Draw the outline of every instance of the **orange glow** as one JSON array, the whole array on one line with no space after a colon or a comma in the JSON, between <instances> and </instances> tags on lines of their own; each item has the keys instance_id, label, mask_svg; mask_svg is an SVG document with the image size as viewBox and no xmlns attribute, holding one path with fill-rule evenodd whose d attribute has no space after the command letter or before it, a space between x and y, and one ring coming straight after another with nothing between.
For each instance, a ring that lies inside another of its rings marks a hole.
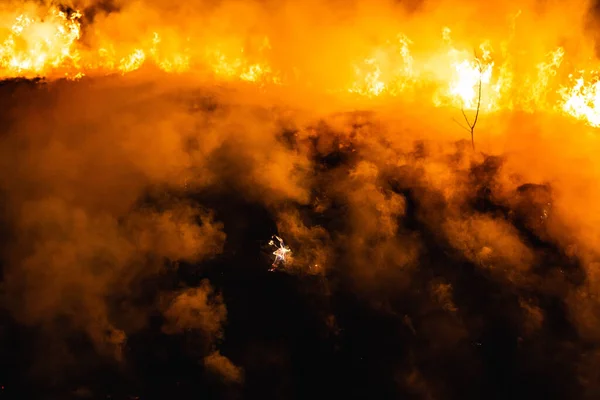
<instances>
[{"instance_id":1,"label":"orange glow","mask_svg":"<svg viewBox=\"0 0 600 400\"><path fill-rule=\"evenodd\" d=\"M11 26L4 27L5 34L1 36L2 41L0 47L0 64L4 77L21 76L26 77L49 74L62 68L69 69L78 68L79 55L75 49L76 42L80 37L80 23L81 13L75 13L69 17L64 13L55 8L51 8L43 18L27 14L18 15Z\"/></svg>"},{"instance_id":2,"label":"orange glow","mask_svg":"<svg viewBox=\"0 0 600 400\"><path fill-rule=\"evenodd\" d=\"M2 110L0 197L3 242L0 251L5 321L18 324L1 335L9 344L20 331L35 342L25 350L16 384L41 379L32 392L89 387L89 397L104 397L103 386L122 395L128 387L187 395L194 381L211 392L221 387L228 395L247 393L258 373L280 369L285 383L290 371L309 371L287 362L298 354L295 343L305 350L320 336L328 345L307 354L326 355L325 368L363 353L366 361L350 362L349 377L363 370L384 379L383 389L425 398L485 397L480 372L461 378L456 391L446 383L455 378L450 362L481 369L491 359L472 346L510 348L509 361L528 360L521 372L540 378L538 367L559 385L584 395L580 382L600 382L595 375L600 352L591 345L600 337L600 130L600 8L591 12L588 2L439 0L209 0L187 1L139 0L8 0L0 5L0 79ZM145 387L133 367L173 359L183 373ZM359 343L359 354L352 349L355 338L373 327L383 329L382 342ZM507 383L511 394L524 387L512 372L513 382L493 378L490 393ZM247 329L222 348L232 361L217 352L231 328ZM166 345L174 354L143 353L142 345ZM284 322L283 341L271 335L272 319ZM294 319L306 320L313 332L304 340ZM552 364L528 362L537 353L550 354ZM448 377L427 365L442 358ZM90 381L74 365L102 375ZM287 384L272 387L279 393L290 393ZM564 380L554 368L558 365L567 366ZM51 360L66 369L54 375ZM391 349L382 362L371 357ZM508 325L499 336L494 331L499 324ZM414 371L423 377L405 380ZM328 379L337 387L344 379ZM387 343L394 335L402 344Z\"/></svg>"},{"instance_id":3,"label":"orange glow","mask_svg":"<svg viewBox=\"0 0 600 400\"><path fill-rule=\"evenodd\" d=\"M592 79L588 80L581 76L575 79L571 76L573 82L571 86L563 87L560 92L563 100L562 107L563 111L574 117L588 122L591 126L600 127L600 81L598 80L597 73L593 72L592 75L596 75Z\"/></svg>"},{"instance_id":4,"label":"orange glow","mask_svg":"<svg viewBox=\"0 0 600 400\"><path fill-rule=\"evenodd\" d=\"M473 110L477 109L480 83L481 85L481 112L493 112L505 109L519 109L531 112L538 110L558 112L586 122L593 127L600 126L600 113L597 105L599 93L597 79L587 79L570 64L566 68L563 61L570 56L562 46L549 50L539 59L528 58L529 67L520 62L519 79L515 80L515 56L508 51L513 39L510 35L504 40L482 40L471 46L455 41L451 28L442 27L436 45L427 40L427 51L423 50L418 40L400 32L354 58L352 65L338 65L340 71L352 71L343 87L331 80L331 87L322 87L323 91L341 96L359 96L367 99L397 97L406 100L429 89L431 104ZM265 34L252 49L244 38L232 36L219 43L208 41L199 42L170 29L162 32L160 26L138 36L134 42L121 42L100 31L95 33L94 47L82 41L82 12L64 13L54 6L47 9L29 9L15 15L9 24L5 23L0 35L0 74L2 78L33 77L78 79L87 75L128 74L149 65L168 73L208 73L218 80L251 82L262 86L266 84L278 85L299 84L291 76L302 76L303 70L279 70L270 54L272 50L270 38Z\"/></svg>"}]
</instances>

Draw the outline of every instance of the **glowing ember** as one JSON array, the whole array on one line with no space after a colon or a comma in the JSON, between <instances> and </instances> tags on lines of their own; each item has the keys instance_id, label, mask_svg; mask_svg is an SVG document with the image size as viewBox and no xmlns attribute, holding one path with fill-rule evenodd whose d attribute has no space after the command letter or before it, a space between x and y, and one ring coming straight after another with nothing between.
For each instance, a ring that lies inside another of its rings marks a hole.
<instances>
[{"instance_id":1,"label":"glowing ember","mask_svg":"<svg viewBox=\"0 0 600 400\"><path fill-rule=\"evenodd\" d=\"M272 271L279 267L281 264L285 264L288 262L291 255L291 249L285 245L282 239L278 236L274 235L272 239L270 240L269 245L274 247L277 249L272 253L275 257L273 264L272 262L272 268L269 270Z\"/></svg>"}]
</instances>

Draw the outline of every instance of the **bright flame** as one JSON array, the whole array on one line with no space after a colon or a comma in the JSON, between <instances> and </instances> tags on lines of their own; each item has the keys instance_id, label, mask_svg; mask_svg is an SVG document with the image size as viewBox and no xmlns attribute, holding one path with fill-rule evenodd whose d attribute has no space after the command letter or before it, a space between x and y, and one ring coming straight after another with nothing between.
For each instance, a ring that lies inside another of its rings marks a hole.
<instances>
[{"instance_id":1,"label":"bright flame","mask_svg":"<svg viewBox=\"0 0 600 400\"><path fill-rule=\"evenodd\" d=\"M269 245L274 247L277 249L271 254L276 255L270 271L274 270L282 264L286 264L289 260L291 253L291 249L284 244L283 240L279 237L275 235L270 241ZM274 243L276 239L277 243Z\"/></svg>"},{"instance_id":2,"label":"bright flame","mask_svg":"<svg viewBox=\"0 0 600 400\"><path fill-rule=\"evenodd\" d=\"M457 105L465 109L473 110L477 108L479 104L480 85L485 88L488 94L492 89L489 87L492 77L493 62L485 63L489 58L489 53L484 53L481 59L476 56L473 61L465 60L453 63L453 66L455 74L450 83L448 94L451 98L456 99ZM483 107L491 111L494 107L494 103L490 101Z\"/></svg>"},{"instance_id":3,"label":"bright flame","mask_svg":"<svg viewBox=\"0 0 600 400\"><path fill-rule=\"evenodd\" d=\"M570 87L563 87L560 92L563 100L562 108L564 112L578 119L586 121L593 127L600 127L600 81L596 72L593 72L594 78L587 83L583 77L574 78L574 84Z\"/></svg>"},{"instance_id":4,"label":"bright flame","mask_svg":"<svg viewBox=\"0 0 600 400\"><path fill-rule=\"evenodd\" d=\"M76 41L81 37L79 19L83 16L78 11L69 16L53 7L45 18L34 17L24 14L17 16L15 23L9 28L9 32L0 46L0 68L3 76L34 76L58 69L72 66L78 67L79 55L74 49Z\"/></svg>"},{"instance_id":5,"label":"bright flame","mask_svg":"<svg viewBox=\"0 0 600 400\"><path fill-rule=\"evenodd\" d=\"M449 106L472 111L479 108L481 112L493 112L504 109L557 111L583 121L594 127L600 127L599 84L597 78L585 79L598 68L588 68L577 76L575 66L565 66L566 49L560 46L547 53L544 59L525 67L508 49L514 47L515 16L512 21L511 35L499 45L501 52L495 52L489 41L484 41L472 50L453 41L450 28L442 28L439 47L426 50L414 50L415 42L401 33L357 57L351 66L349 80L341 87L323 87L323 91L369 98L398 97L411 99L426 92L435 106ZM204 47L173 31L154 29L128 44L112 41L102 32L96 32L96 48L80 43L82 14L78 11L66 13L53 6L43 15L30 12L15 15L13 21L0 30L0 78L33 77L78 79L86 75L127 74L149 65L168 73L207 72L216 79L227 81L245 81L264 87L268 85L288 85L293 83L281 78L304 74L294 66L287 70L277 70L269 61L272 49L268 36L256 36L252 46L240 38L230 37L219 43L212 42ZM566 85L561 84L567 76L571 77ZM340 71L350 70L343 65L339 65Z\"/></svg>"},{"instance_id":6,"label":"bright flame","mask_svg":"<svg viewBox=\"0 0 600 400\"><path fill-rule=\"evenodd\" d=\"M354 72L356 79L348 91L354 93L372 98L380 95L384 93L391 95L397 95L407 88L413 80L413 59L409 47L412 42L404 35L400 34L394 42L389 41L383 46L372 53L371 56L354 65Z\"/></svg>"}]
</instances>

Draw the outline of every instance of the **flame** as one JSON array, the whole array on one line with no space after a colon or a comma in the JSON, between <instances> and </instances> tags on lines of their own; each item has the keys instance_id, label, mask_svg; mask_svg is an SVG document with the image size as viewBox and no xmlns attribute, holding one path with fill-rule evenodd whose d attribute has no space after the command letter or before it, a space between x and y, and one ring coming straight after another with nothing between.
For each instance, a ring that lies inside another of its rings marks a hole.
<instances>
[{"instance_id":1,"label":"flame","mask_svg":"<svg viewBox=\"0 0 600 400\"><path fill-rule=\"evenodd\" d=\"M0 68L3 77L22 76L28 77L35 76L59 69L78 65L79 55L74 47L81 34L80 23L81 13L76 12L69 16L55 8L51 8L47 16L43 18L22 14L16 17L14 24L8 29L8 33L0 46Z\"/></svg>"},{"instance_id":2,"label":"flame","mask_svg":"<svg viewBox=\"0 0 600 400\"><path fill-rule=\"evenodd\" d=\"M479 82L483 85L489 85L491 77L493 63L486 66L481 65L479 59L471 62L466 60L454 65L457 77L451 83L448 93L451 97L459 99L462 107L469 109L476 109L478 102ZM488 104L487 108L491 109L494 105Z\"/></svg>"},{"instance_id":3,"label":"flame","mask_svg":"<svg viewBox=\"0 0 600 400\"><path fill-rule=\"evenodd\" d=\"M214 73L218 77L227 80L234 80L238 79L243 81L259 83L268 81L272 83L279 83L280 81L268 65L259 63L249 63L243 56L243 49L240 49L238 56L228 56L220 50L208 50L208 59Z\"/></svg>"},{"instance_id":4,"label":"flame","mask_svg":"<svg viewBox=\"0 0 600 400\"><path fill-rule=\"evenodd\" d=\"M280 237L275 235L270 241L268 245L275 247L276 249L272 254L276 256L272 264L270 271L274 270L282 264L289 262L289 258L291 253L291 249L285 245L283 241ZM277 243L274 243L276 239Z\"/></svg>"},{"instance_id":5,"label":"flame","mask_svg":"<svg viewBox=\"0 0 600 400\"><path fill-rule=\"evenodd\" d=\"M480 87L489 95L497 91L490 86L492 79L492 73L494 64L491 60L491 51L488 47L487 43L480 45L481 57L475 52L472 60L464 59L465 55L452 48L455 60L452 64L454 74L451 80L447 94L452 99L456 99L455 104L466 109L472 110L477 108L480 100L479 95ZM489 110L494 109L496 105L491 97L483 108Z\"/></svg>"},{"instance_id":6,"label":"flame","mask_svg":"<svg viewBox=\"0 0 600 400\"><path fill-rule=\"evenodd\" d=\"M403 34L399 34L394 42L389 41L383 46L373 51L371 55L354 65L355 80L347 91L372 98L386 93L392 95L397 95L403 92L410 85L414 83L413 58L410 51L411 40ZM386 73L382 72L384 69Z\"/></svg>"},{"instance_id":7,"label":"flame","mask_svg":"<svg viewBox=\"0 0 600 400\"><path fill-rule=\"evenodd\" d=\"M597 72L593 70L593 79L586 81L582 75L576 78L571 75L570 77L573 83L570 87L565 87L561 88L560 93L563 99L562 110L566 113L576 118L587 122L594 127L600 127L600 83ZM585 71L580 71L581 75L585 74Z\"/></svg>"},{"instance_id":8,"label":"flame","mask_svg":"<svg viewBox=\"0 0 600 400\"><path fill-rule=\"evenodd\" d=\"M600 127L599 82L595 68L582 69L563 63L568 52L562 47L553 48L536 64L516 70L517 61L508 49L514 47L516 17L522 15L521 10L511 21L511 35L495 49L488 39L472 47L454 42L450 28L443 28L437 49L414 49L416 42L401 32L382 42L355 59L350 68L351 76L345 87L323 87L324 91L370 99L389 97L410 98L416 94L431 90L430 98L432 105L488 112L510 109L554 111L585 122L593 127ZM269 60L271 45L269 37L262 35L253 46L241 38L224 38L221 43L193 43L189 37L157 27L148 34L140 35L135 43L125 44L111 40L101 32L96 33L96 47L82 44L81 11L67 13L54 6L44 11L40 9L15 14L11 22L0 29L0 79L16 77L34 77L79 79L86 75L128 74L150 65L167 73L184 73L208 71L218 80L248 82L259 85L287 85L293 83L282 77L297 76L303 73L295 67L288 71L277 70ZM341 71L348 66L339 65Z\"/></svg>"}]
</instances>

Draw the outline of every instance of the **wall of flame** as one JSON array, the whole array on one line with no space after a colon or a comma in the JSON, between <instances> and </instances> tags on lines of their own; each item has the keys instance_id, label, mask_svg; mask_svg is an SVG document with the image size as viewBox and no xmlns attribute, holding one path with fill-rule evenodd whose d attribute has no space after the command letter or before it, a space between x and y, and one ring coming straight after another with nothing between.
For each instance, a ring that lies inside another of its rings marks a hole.
<instances>
[{"instance_id":1,"label":"wall of flame","mask_svg":"<svg viewBox=\"0 0 600 400\"><path fill-rule=\"evenodd\" d=\"M206 29L201 36L198 29L188 29L186 23L176 20L151 26L156 14L145 23L127 20L133 13L111 16L86 28L84 11L62 11L57 7L30 6L4 12L0 20L0 78L32 77L79 79L85 76L125 75L140 71L160 71L173 74L192 74L211 81L250 82L266 90L275 86L308 86L338 96L361 99L412 98L426 98L436 106L451 106L473 111L480 105L482 112L512 110L556 112L582 121L594 127L600 127L600 92L597 63L590 46L574 46L568 37L562 45L549 45L541 35L527 29L541 22L532 10L511 9L500 24L503 28L482 32L496 37L455 41L453 29L441 23L419 24L423 33L416 36L401 31L388 35L392 28L384 25L378 30L357 30L373 37L348 44L342 36L323 38L322 48L314 48L315 59L294 64L281 55L294 53L280 37L273 41L266 29L240 35L239 30L220 23L221 30ZM335 46L343 48L344 56L329 60L320 56L329 52L340 52ZM377 17L364 12L365 25ZM414 21L405 25L408 31L417 32ZM464 24L458 24L459 37L465 35ZM482 97L478 95L480 81ZM460 9L467 17L469 11Z\"/></svg>"}]
</instances>

